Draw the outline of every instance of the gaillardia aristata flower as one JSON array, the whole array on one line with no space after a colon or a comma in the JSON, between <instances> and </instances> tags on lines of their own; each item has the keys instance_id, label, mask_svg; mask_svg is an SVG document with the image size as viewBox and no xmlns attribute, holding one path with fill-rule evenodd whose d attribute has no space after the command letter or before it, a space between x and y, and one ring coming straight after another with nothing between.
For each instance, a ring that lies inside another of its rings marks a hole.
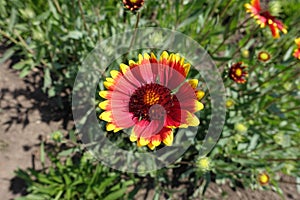
<instances>
[{"instance_id":1,"label":"gaillardia aristata flower","mask_svg":"<svg viewBox=\"0 0 300 200\"><path fill-rule=\"evenodd\" d=\"M268 25L272 33L272 36L275 38L279 38L280 36L279 31L282 31L285 35L287 32L287 30L284 24L279 20L278 20L273 16L270 13L267 9L261 7L260 0L251 0L251 4L247 3L246 5L245 3L246 11L247 12L251 13L251 16L255 18L262 29L263 28L267 26L265 25Z\"/></svg>"},{"instance_id":2,"label":"gaillardia aristata flower","mask_svg":"<svg viewBox=\"0 0 300 200\"><path fill-rule=\"evenodd\" d=\"M123 0L124 7L129 10L132 11L136 11L142 7L144 3L144 0Z\"/></svg>"},{"instance_id":3,"label":"gaillardia aristata flower","mask_svg":"<svg viewBox=\"0 0 300 200\"><path fill-rule=\"evenodd\" d=\"M271 56L268 52L264 51L260 51L257 56L258 60L263 61L261 62L266 62L270 60L271 58Z\"/></svg>"},{"instance_id":4,"label":"gaillardia aristata flower","mask_svg":"<svg viewBox=\"0 0 300 200\"><path fill-rule=\"evenodd\" d=\"M264 172L264 173L259 174L258 179L259 182L261 186L265 186L269 184L270 178L268 174Z\"/></svg>"},{"instance_id":5,"label":"gaillardia aristata flower","mask_svg":"<svg viewBox=\"0 0 300 200\"><path fill-rule=\"evenodd\" d=\"M244 64L241 62L240 62L233 64L230 68L229 73L229 77L234 81L237 83L241 83L242 84L246 82L245 76L246 77L248 76L248 72L244 69L247 67L242 65Z\"/></svg>"},{"instance_id":6,"label":"gaillardia aristata flower","mask_svg":"<svg viewBox=\"0 0 300 200\"><path fill-rule=\"evenodd\" d=\"M197 167L203 172L206 172L210 170L211 168L211 162L209 158L207 157L202 157L198 159L196 165L197 163Z\"/></svg>"},{"instance_id":7,"label":"gaillardia aristata flower","mask_svg":"<svg viewBox=\"0 0 300 200\"><path fill-rule=\"evenodd\" d=\"M197 91L198 80L194 79L186 80L190 67L190 63L185 63L184 59L177 54L168 54L165 50L158 60L153 53L143 55L139 54L138 62L130 60L128 65L124 64L120 64L120 71L114 70L110 71L111 78L106 78L104 85L108 90L99 92L100 97L108 100L99 103L99 107L105 111L100 114L99 118L107 122L106 130L116 132L123 129L132 128L130 138L131 142L137 142L138 147L147 145L151 150L163 143L168 146L172 145L173 139L173 129L178 128L186 128L189 126L198 126L200 122L194 113L203 109L203 104L199 101L204 95L204 91Z\"/></svg>"},{"instance_id":8,"label":"gaillardia aristata flower","mask_svg":"<svg viewBox=\"0 0 300 200\"><path fill-rule=\"evenodd\" d=\"M293 56L298 59L300 60L300 37L296 39L295 38L295 42L297 45L297 49L294 50Z\"/></svg>"}]
</instances>

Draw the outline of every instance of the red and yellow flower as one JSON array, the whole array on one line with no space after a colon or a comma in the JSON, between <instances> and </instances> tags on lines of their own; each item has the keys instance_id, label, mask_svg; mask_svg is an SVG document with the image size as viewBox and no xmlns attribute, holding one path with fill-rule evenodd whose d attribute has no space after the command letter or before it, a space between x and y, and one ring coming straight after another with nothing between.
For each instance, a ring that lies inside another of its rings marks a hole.
<instances>
[{"instance_id":1,"label":"red and yellow flower","mask_svg":"<svg viewBox=\"0 0 300 200\"><path fill-rule=\"evenodd\" d=\"M185 63L184 59L177 54L168 54L165 50L158 60L153 53L143 55L139 54L138 62L130 60L128 65L124 64L120 64L120 71L114 70L110 71L111 77L105 79L104 85L108 90L98 92L100 96L107 100L100 102L99 107L105 111L100 114L99 118L107 122L106 130L116 132L123 129L132 128L130 139L133 142L137 142L138 147L147 145L151 150L163 143L168 146L172 145L173 139L173 128L186 128L189 126L198 126L200 122L194 113L203 109L203 104L199 101L204 95L203 91L197 90L198 80L194 79L187 80L186 78L190 68L190 63Z\"/></svg>"},{"instance_id":2,"label":"red and yellow flower","mask_svg":"<svg viewBox=\"0 0 300 200\"><path fill-rule=\"evenodd\" d=\"M142 7L144 3L144 0L123 0L124 7L129 10L132 11L136 11Z\"/></svg>"},{"instance_id":3,"label":"red and yellow flower","mask_svg":"<svg viewBox=\"0 0 300 200\"><path fill-rule=\"evenodd\" d=\"M244 84L246 81L245 77L249 76L248 75L248 72L244 69L246 69L246 67L245 65L244 67L242 62L240 62L233 64L230 68L229 73L229 77L234 81L237 83L239 83Z\"/></svg>"},{"instance_id":4,"label":"red and yellow flower","mask_svg":"<svg viewBox=\"0 0 300 200\"><path fill-rule=\"evenodd\" d=\"M278 20L273 16L272 16L268 10L262 9L260 2L260 0L251 0L251 4L247 3L246 5L245 3L246 12L252 13L251 14L251 16L255 18L262 29L263 28L267 26L265 25L268 25L272 33L272 36L275 38L279 38L280 36L279 31L282 31L285 35L287 32L287 30L284 24L279 20Z\"/></svg>"},{"instance_id":5,"label":"red and yellow flower","mask_svg":"<svg viewBox=\"0 0 300 200\"><path fill-rule=\"evenodd\" d=\"M260 51L257 56L259 58L257 59L263 62L266 62L270 60L271 59L271 55L266 51Z\"/></svg>"},{"instance_id":6,"label":"red and yellow flower","mask_svg":"<svg viewBox=\"0 0 300 200\"><path fill-rule=\"evenodd\" d=\"M295 39L295 43L296 43L298 48L294 50L293 56L298 59L300 60L300 37Z\"/></svg>"}]
</instances>

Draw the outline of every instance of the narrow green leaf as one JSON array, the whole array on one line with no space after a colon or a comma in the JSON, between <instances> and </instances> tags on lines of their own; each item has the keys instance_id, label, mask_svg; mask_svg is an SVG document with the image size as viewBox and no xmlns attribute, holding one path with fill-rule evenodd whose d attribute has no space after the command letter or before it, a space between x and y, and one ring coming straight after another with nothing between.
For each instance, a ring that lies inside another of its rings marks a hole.
<instances>
[{"instance_id":1,"label":"narrow green leaf","mask_svg":"<svg viewBox=\"0 0 300 200\"><path fill-rule=\"evenodd\" d=\"M0 59L0 64L1 64L7 61L15 52L16 51L12 48L11 48L7 50L6 51Z\"/></svg>"},{"instance_id":2,"label":"narrow green leaf","mask_svg":"<svg viewBox=\"0 0 300 200\"><path fill-rule=\"evenodd\" d=\"M51 75L50 77L50 72L49 68L45 68L44 71L44 79L43 87L42 89L44 93L48 87L49 88L51 86L52 82Z\"/></svg>"},{"instance_id":3,"label":"narrow green leaf","mask_svg":"<svg viewBox=\"0 0 300 200\"><path fill-rule=\"evenodd\" d=\"M45 152L44 143L42 140L40 147L40 158L42 166L44 167L45 163Z\"/></svg>"},{"instance_id":4,"label":"narrow green leaf","mask_svg":"<svg viewBox=\"0 0 300 200\"><path fill-rule=\"evenodd\" d=\"M111 193L104 198L103 200L113 200L120 199L125 193L127 189L125 186L124 188L122 188L116 191Z\"/></svg>"}]
</instances>

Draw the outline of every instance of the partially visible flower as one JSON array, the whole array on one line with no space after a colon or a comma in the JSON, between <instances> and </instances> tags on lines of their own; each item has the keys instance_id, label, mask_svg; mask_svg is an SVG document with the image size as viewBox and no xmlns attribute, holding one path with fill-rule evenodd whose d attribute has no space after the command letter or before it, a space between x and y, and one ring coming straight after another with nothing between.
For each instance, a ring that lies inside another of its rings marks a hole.
<instances>
[{"instance_id":1,"label":"partially visible flower","mask_svg":"<svg viewBox=\"0 0 300 200\"><path fill-rule=\"evenodd\" d=\"M199 158L197 162L197 166L202 172L206 172L210 170L211 168L211 162L209 158L207 157L202 157L200 158Z\"/></svg>"},{"instance_id":2,"label":"partially visible flower","mask_svg":"<svg viewBox=\"0 0 300 200\"><path fill-rule=\"evenodd\" d=\"M244 124L240 123L236 123L234 126L234 128L237 132L242 133L243 133L247 131L247 128Z\"/></svg>"},{"instance_id":3,"label":"partially visible flower","mask_svg":"<svg viewBox=\"0 0 300 200\"><path fill-rule=\"evenodd\" d=\"M129 10L131 11L135 11L139 9L143 6L144 2L144 0L123 0L124 7Z\"/></svg>"},{"instance_id":4,"label":"partially visible flower","mask_svg":"<svg viewBox=\"0 0 300 200\"><path fill-rule=\"evenodd\" d=\"M245 138L243 135L239 134L235 134L233 138L236 143L242 142L246 139Z\"/></svg>"},{"instance_id":5,"label":"partially visible flower","mask_svg":"<svg viewBox=\"0 0 300 200\"><path fill-rule=\"evenodd\" d=\"M248 76L248 72L246 71L245 70L246 66L245 65L244 67L242 62L240 62L233 64L230 68L229 73L229 77L234 81L237 83L242 83L242 84L246 82L245 76L246 77Z\"/></svg>"},{"instance_id":6,"label":"partially visible flower","mask_svg":"<svg viewBox=\"0 0 300 200\"><path fill-rule=\"evenodd\" d=\"M51 134L51 139L56 142L61 142L62 138L63 140L63 135L60 131L56 131Z\"/></svg>"},{"instance_id":7,"label":"partially visible flower","mask_svg":"<svg viewBox=\"0 0 300 200\"><path fill-rule=\"evenodd\" d=\"M230 107L234 106L235 103L234 100L231 99L227 99L225 104L227 108L231 108Z\"/></svg>"},{"instance_id":8,"label":"partially visible flower","mask_svg":"<svg viewBox=\"0 0 300 200\"><path fill-rule=\"evenodd\" d=\"M259 52L257 57L259 58L257 59L263 62L266 62L270 60L271 59L271 55L267 52L265 51L261 51Z\"/></svg>"},{"instance_id":9,"label":"partially visible flower","mask_svg":"<svg viewBox=\"0 0 300 200\"><path fill-rule=\"evenodd\" d=\"M243 49L242 52L242 56L245 58L249 58L249 55L250 53L248 49Z\"/></svg>"},{"instance_id":10,"label":"partially visible flower","mask_svg":"<svg viewBox=\"0 0 300 200\"><path fill-rule=\"evenodd\" d=\"M260 174L259 173L258 180L261 186L265 186L269 184L270 179L269 175L265 172Z\"/></svg>"},{"instance_id":11,"label":"partially visible flower","mask_svg":"<svg viewBox=\"0 0 300 200\"><path fill-rule=\"evenodd\" d=\"M246 5L245 3L246 12L252 13L251 14L251 16L256 19L261 28L263 28L267 25L268 25L272 33L272 36L275 38L279 38L280 36L279 31L282 31L285 35L287 32L287 30L284 24L279 20L277 20L274 16L270 14L269 10L266 9L261 7L260 0L251 0L251 4L247 3Z\"/></svg>"},{"instance_id":12,"label":"partially visible flower","mask_svg":"<svg viewBox=\"0 0 300 200\"><path fill-rule=\"evenodd\" d=\"M190 64L185 62L184 58L179 56L179 54L169 54L165 51L161 54L158 60L152 52L151 55L145 53L143 57L140 53L139 58L137 62L130 60L128 65L120 63L120 71L114 70L110 71L111 78L107 77L104 86L108 89L105 91L100 91L99 95L107 100L100 102L99 107L105 111L100 114L99 118L107 122L106 130L117 132L123 129L132 128L131 134L129 139L133 142L137 142L137 146L148 146L151 150L163 143L168 146L172 145L173 139L173 129L178 128L186 128L189 126L198 126L200 122L198 118L194 113L204 108L203 104L199 100L204 96L204 92L197 89L198 83L198 79L192 79L186 80L190 69Z\"/></svg>"},{"instance_id":13,"label":"partially visible flower","mask_svg":"<svg viewBox=\"0 0 300 200\"><path fill-rule=\"evenodd\" d=\"M297 44L297 49L294 50L293 56L298 59L300 60L300 37L295 39L295 43Z\"/></svg>"}]
</instances>

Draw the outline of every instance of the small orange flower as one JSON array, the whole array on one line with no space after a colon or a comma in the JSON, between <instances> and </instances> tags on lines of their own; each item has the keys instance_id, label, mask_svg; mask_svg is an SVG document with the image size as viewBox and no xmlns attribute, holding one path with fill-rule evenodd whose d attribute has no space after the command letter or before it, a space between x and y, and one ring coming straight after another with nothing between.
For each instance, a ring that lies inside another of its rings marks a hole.
<instances>
[{"instance_id":1,"label":"small orange flower","mask_svg":"<svg viewBox=\"0 0 300 200\"><path fill-rule=\"evenodd\" d=\"M258 59L263 62L267 62L268 61L271 59L271 56L268 52L264 51L260 51L258 54Z\"/></svg>"},{"instance_id":2,"label":"small orange flower","mask_svg":"<svg viewBox=\"0 0 300 200\"><path fill-rule=\"evenodd\" d=\"M251 16L256 19L261 28L263 28L267 25L268 25L272 33L272 35L274 38L278 38L280 37L279 30L283 32L285 35L287 32L287 30L284 24L279 20L278 20L273 16L272 16L268 10L262 9L261 5L260 4L260 0L251 0L251 4L247 3L246 5L245 3L246 12L252 13L251 14Z\"/></svg>"},{"instance_id":3,"label":"small orange flower","mask_svg":"<svg viewBox=\"0 0 300 200\"><path fill-rule=\"evenodd\" d=\"M242 84L246 82L245 76L246 77L248 76L248 72L246 71L245 70L246 66L245 65L244 67L242 62L240 62L233 64L230 68L229 73L229 77L234 81L237 83L241 83Z\"/></svg>"},{"instance_id":4,"label":"small orange flower","mask_svg":"<svg viewBox=\"0 0 300 200\"><path fill-rule=\"evenodd\" d=\"M135 11L139 9L143 6L144 2L144 0L123 0L124 7L131 11Z\"/></svg>"},{"instance_id":5,"label":"small orange flower","mask_svg":"<svg viewBox=\"0 0 300 200\"><path fill-rule=\"evenodd\" d=\"M295 43L297 44L298 48L296 49L295 50L293 54L294 57L300 60L300 37L295 39Z\"/></svg>"},{"instance_id":6,"label":"small orange flower","mask_svg":"<svg viewBox=\"0 0 300 200\"><path fill-rule=\"evenodd\" d=\"M264 173L259 174L258 179L259 182L261 186L265 186L269 184L270 178L268 174L264 172Z\"/></svg>"}]
</instances>

